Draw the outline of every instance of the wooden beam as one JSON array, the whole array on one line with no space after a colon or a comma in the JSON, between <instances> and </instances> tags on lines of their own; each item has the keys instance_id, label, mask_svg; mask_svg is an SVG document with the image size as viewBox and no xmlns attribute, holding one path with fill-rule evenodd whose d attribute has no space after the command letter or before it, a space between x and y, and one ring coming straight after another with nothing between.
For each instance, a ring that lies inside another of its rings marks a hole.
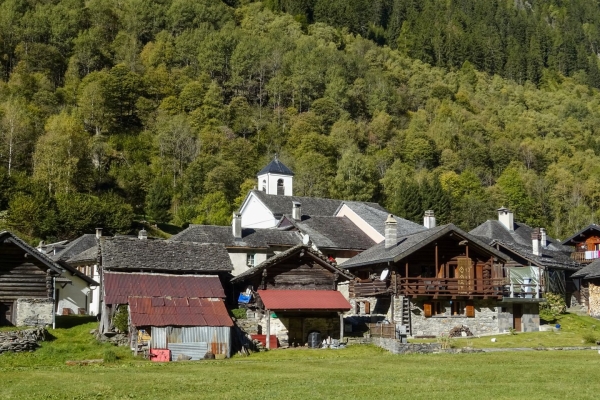
<instances>
[{"instance_id":1,"label":"wooden beam","mask_svg":"<svg viewBox=\"0 0 600 400\"><path fill-rule=\"evenodd\" d=\"M438 256L438 244L436 241L435 246L435 264L436 276L440 277L439 276L439 272L440 273L439 269Z\"/></svg>"},{"instance_id":2,"label":"wooden beam","mask_svg":"<svg viewBox=\"0 0 600 400\"><path fill-rule=\"evenodd\" d=\"M271 314L270 310L266 310L267 314L267 325L266 330L267 328L266 337L266 348L269 349L270 349L270 319Z\"/></svg>"},{"instance_id":3,"label":"wooden beam","mask_svg":"<svg viewBox=\"0 0 600 400\"><path fill-rule=\"evenodd\" d=\"M340 343L341 343L344 337L344 321L343 314L342 312L338 312L340 324Z\"/></svg>"}]
</instances>

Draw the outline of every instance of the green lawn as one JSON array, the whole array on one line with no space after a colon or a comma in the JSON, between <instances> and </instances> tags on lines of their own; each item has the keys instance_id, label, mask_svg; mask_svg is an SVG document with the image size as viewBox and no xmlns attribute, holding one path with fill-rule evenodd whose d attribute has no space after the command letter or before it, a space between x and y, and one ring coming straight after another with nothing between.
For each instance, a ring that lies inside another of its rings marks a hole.
<instances>
[{"instance_id":1,"label":"green lawn","mask_svg":"<svg viewBox=\"0 0 600 400\"><path fill-rule=\"evenodd\" d=\"M308 399L319 398L362 399L399 398L422 399L502 399L597 398L600 391L600 355L595 351L544 351L460 354L415 355L396 356L372 346L354 346L341 350L313 350L301 349L277 350L229 360L158 364L134 359L127 350L96 344L89 333L96 324L87 323L67 329L52 330L55 341L45 343L36 353L0 355L0 398L71 399L198 399ZM106 349L116 350L120 360L113 364L82 366L65 366L64 361L70 359L101 358Z\"/></svg>"}]
</instances>

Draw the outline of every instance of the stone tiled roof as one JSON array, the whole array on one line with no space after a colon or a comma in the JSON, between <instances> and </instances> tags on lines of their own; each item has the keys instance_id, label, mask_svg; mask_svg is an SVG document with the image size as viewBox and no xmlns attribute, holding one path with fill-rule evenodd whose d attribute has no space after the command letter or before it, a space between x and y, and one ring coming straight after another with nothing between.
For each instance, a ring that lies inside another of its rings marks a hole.
<instances>
[{"instance_id":1,"label":"stone tiled roof","mask_svg":"<svg viewBox=\"0 0 600 400\"><path fill-rule=\"evenodd\" d=\"M507 256L487 244L479 239L465 232L452 224L448 224L403 236L399 236L396 245L386 249L384 241L378 244L358 255L346 261L340 265L343 268L352 268L367 265L377 264L389 262L396 262L406 257L441 237L452 232L459 237L466 240L487 252L502 260L506 260Z\"/></svg>"},{"instance_id":2,"label":"stone tiled roof","mask_svg":"<svg viewBox=\"0 0 600 400\"><path fill-rule=\"evenodd\" d=\"M289 168L282 163L279 159L275 158L266 166L258 172L258 176L269 173L293 176L294 174Z\"/></svg>"},{"instance_id":3,"label":"stone tiled roof","mask_svg":"<svg viewBox=\"0 0 600 400\"><path fill-rule=\"evenodd\" d=\"M600 278L600 258L591 263L571 275L572 278L595 279Z\"/></svg>"},{"instance_id":4,"label":"stone tiled roof","mask_svg":"<svg viewBox=\"0 0 600 400\"><path fill-rule=\"evenodd\" d=\"M489 243L495 240L497 240L503 243L513 243L522 246L532 248L532 238L533 228L523 223L514 222L514 232L510 232L502 223L496 220L489 220L468 232L471 234L479 237ZM562 251L569 252L571 249L552 237L547 236L547 248L550 250Z\"/></svg>"},{"instance_id":5,"label":"stone tiled roof","mask_svg":"<svg viewBox=\"0 0 600 400\"><path fill-rule=\"evenodd\" d=\"M366 250L376 244L372 239L361 230L352 222L348 218L344 217L317 216L308 218L302 221L295 221L291 218L288 218L302 233L307 234L313 243L320 249Z\"/></svg>"},{"instance_id":6,"label":"stone tiled roof","mask_svg":"<svg viewBox=\"0 0 600 400\"><path fill-rule=\"evenodd\" d=\"M585 236L582 234L587 233L591 236L592 235L600 235L600 226L596 224L590 224L577 232L563 241L562 244L568 246L574 246L580 242L584 240L583 239L579 241L575 239L580 235Z\"/></svg>"},{"instance_id":7,"label":"stone tiled roof","mask_svg":"<svg viewBox=\"0 0 600 400\"><path fill-rule=\"evenodd\" d=\"M297 232L293 232L274 229L264 229L242 228L242 238L236 240L233 235L231 226L191 225L187 228L178 234L171 237L168 241L183 241L201 243L220 243L229 248L234 247L263 248L267 248L270 246L293 246L301 243L302 238Z\"/></svg>"},{"instance_id":8,"label":"stone tiled roof","mask_svg":"<svg viewBox=\"0 0 600 400\"><path fill-rule=\"evenodd\" d=\"M491 244L500 246L502 251L513 258L515 257L510 254L513 253L519 257L523 258L536 265L555 269L572 270L579 270L583 265L573 260L566 254L562 252L546 249L542 249L541 256L537 256L532 252L532 248L513 243L504 243L496 240Z\"/></svg>"},{"instance_id":9,"label":"stone tiled roof","mask_svg":"<svg viewBox=\"0 0 600 400\"><path fill-rule=\"evenodd\" d=\"M377 204L371 203L344 201L340 206L340 208L345 204L361 218L383 236L385 236L385 222L389 214L386 210ZM398 235L406 235L427 229L424 226L402 218L395 216L394 217L397 222L397 229Z\"/></svg>"},{"instance_id":10,"label":"stone tiled roof","mask_svg":"<svg viewBox=\"0 0 600 400\"><path fill-rule=\"evenodd\" d=\"M223 244L205 244L175 241L157 240L140 240L136 238L120 237L101 239L102 265L105 269L114 270L192 272L229 272L233 270L231 261Z\"/></svg>"},{"instance_id":11,"label":"stone tiled roof","mask_svg":"<svg viewBox=\"0 0 600 400\"><path fill-rule=\"evenodd\" d=\"M238 282L243 280L260 272L266 268L268 268L302 251L309 253L331 269L336 271L347 279L352 279L353 275L339 267L338 267L336 263L329 261L325 255L309 246L303 244L299 244L283 252L276 254L258 265L249 269L236 277L232 278L231 282Z\"/></svg>"},{"instance_id":12,"label":"stone tiled roof","mask_svg":"<svg viewBox=\"0 0 600 400\"><path fill-rule=\"evenodd\" d=\"M70 259L78 256L82 253L93 248L97 253L97 240L95 234L85 234L66 244L66 246L60 251L56 252L52 257L54 259L58 261L59 260L70 262Z\"/></svg>"}]
</instances>

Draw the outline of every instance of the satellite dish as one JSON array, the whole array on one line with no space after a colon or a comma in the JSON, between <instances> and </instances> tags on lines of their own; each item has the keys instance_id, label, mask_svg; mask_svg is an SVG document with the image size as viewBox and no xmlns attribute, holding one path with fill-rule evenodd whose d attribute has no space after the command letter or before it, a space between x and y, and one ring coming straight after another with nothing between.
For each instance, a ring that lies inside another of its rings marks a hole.
<instances>
[{"instance_id":1,"label":"satellite dish","mask_svg":"<svg viewBox=\"0 0 600 400\"><path fill-rule=\"evenodd\" d=\"M380 279L381 281L385 281L385 280L389 274L389 268L388 270L387 268L383 270L381 274Z\"/></svg>"},{"instance_id":2,"label":"satellite dish","mask_svg":"<svg viewBox=\"0 0 600 400\"><path fill-rule=\"evenodd\" d=\"M304 235L302 241L302 243L306 246L310 244L310 240L309 235Z\"/></svg>"}]
</instances>

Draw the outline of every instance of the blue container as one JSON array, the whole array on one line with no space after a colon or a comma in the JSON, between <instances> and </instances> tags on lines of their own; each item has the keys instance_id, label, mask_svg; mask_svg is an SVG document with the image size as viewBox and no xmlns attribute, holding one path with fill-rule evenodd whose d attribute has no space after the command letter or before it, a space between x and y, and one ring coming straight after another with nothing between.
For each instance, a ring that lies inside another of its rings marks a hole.
<instances>
[{"instance_id":1,"label":"blue container","mask_svg":"<svg viewBox=\"0 0 600 400\"><path fill-rule=\"evenodd\" d=\"M560 329L561 327L561 325L560 324L556 324L555 327L556 329Z\"/></svg>"},{"instance_id":2,"label":"blue container","mask_svg":"<svg viewBox=\"0 0 600 400\"><path fill-rule=\"evenodd\" d=\"M247 304L250 302L251 296L252 295L247 295L243 293L240 293L238 300L238 303Z\"/></svg>"}]
</instances>

